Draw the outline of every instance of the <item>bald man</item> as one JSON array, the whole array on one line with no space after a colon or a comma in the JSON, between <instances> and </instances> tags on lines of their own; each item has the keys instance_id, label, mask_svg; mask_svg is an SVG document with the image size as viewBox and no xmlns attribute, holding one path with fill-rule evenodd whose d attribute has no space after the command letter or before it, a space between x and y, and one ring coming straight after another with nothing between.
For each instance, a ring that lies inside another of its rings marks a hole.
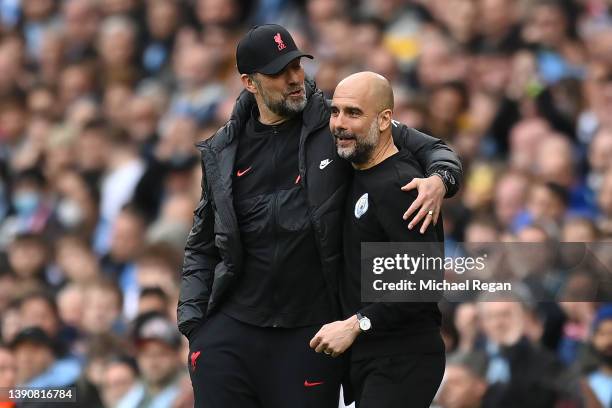
<instances>
[{"instance_id":1,"label":"bald man","mask_svg":"<svg viewBox=\"0 0 612 408\"><path fill-rule=\"evenodd\" d=\"M343 372L341 361L314 352L307 344L321 325L341 318L338 296L338 275L342 270L342 211L353 170L349 164L337 156L328 125L330 114L328 101L314 83L306 78L300 59L313 57L299 50L290 33L280 25L264 24L253 28L240 40L236 50L236 62L244 90L237 100L230 119L215 135L198 145L202 155L202 195L194 213L192 228L186 243L177 316L178 327L189 339L190 371L196 406L256 408L314 407L319 408L337 407L340 379ZM431 229L444 195L455 193L461 173L461 165L455 153L436 138L407 131L401 132L393 135L400 149L412 150L429 177L412 180L407 186L417 188L422 201L407 208L417 211L415 218L407 216L414 228ZM425 190L436 193L422 195Z\"/></svg>"},{"instance_id":2,"label":"bald man","mask_svg":"<svg viewBox=\"0 0 612 408\"><path fill-rule=\"evenodd\" d=\"M391 133L392 127L403 126L392 120L393 108L393 93L390 85L384 77L371 72L362 72L350 76L339 83L335 91L331 107L330 129L335 141L338 155L352 164L355 172L345 205L343 232L344 271L340 275L340 299L345 319L324 325L310 342L311 348L335 358L350 349L350 377L357 408L429 407L442 379L445 363L444 347L439 330L441 317L436 303L365 303L361 301L361 242L443 242L442 222L422 234L408 229L401 221L402 207L406 200L413 201L417 198L414 193L400 191L403 181L423 177L421 168L410 153L396 148Z\"/></svg>"}]
</instances>

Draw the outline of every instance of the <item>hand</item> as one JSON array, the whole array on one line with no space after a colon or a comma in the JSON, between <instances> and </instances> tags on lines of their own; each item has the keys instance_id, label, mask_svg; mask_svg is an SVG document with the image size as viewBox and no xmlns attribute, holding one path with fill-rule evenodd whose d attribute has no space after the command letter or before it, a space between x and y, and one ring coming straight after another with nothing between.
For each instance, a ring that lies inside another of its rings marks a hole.
<instances>
[{"instance_id":1,"label":"hand","mask_svg":"<svg viewBox=\"0 0 612 408\"><path fill-rule=\"evenodd\" d=\"M446 191L444 184L441 178L435 175L425 178L415 178L409 183L401 188L404 191L409 191L416 188L418 193L417 197L412 204L404 214L402 219L407 220L419 207L420 209L410 222L407 228L412 229L422 220L424 220L419 233L423 234L432 221L436 226L440 212L441 205L445 195ZM427 214L430 210L434 211L432 215Z\"/></svg>"},{"instance_id":2,"label":"hand","mask_svg":"<svg viewBox=\"0 0 612 408\"><path fill-rule=\"evenodd\" d=\"M337 321L324 325L315 335L311 340L309 344L317 353L324 352L332 357L336 357L345 352L353 343L356 338L360 333L359 324L355 315L343 321Z\"/></svg>"}]
</instances>

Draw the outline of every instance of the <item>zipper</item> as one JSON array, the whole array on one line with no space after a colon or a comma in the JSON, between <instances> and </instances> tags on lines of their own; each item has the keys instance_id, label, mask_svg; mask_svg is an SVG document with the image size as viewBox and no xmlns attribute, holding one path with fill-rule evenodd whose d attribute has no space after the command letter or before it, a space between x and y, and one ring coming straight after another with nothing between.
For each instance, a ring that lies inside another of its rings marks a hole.
<instances>
[{"instance_id":1,"label":"zipper","mask_svg":"<svg viewBox=\"0 0 612 408\"><path fill-rule=\"evenodd\" d=\"M273 164L273 174L274 190L272 206L272 214L273 234L274 234L272 242L274 243L274 247L271 266L271 271L275 278L278 271L279 234L278 217L278 173L277 159L278 153L278 132L276 126L273 129L273 152L272 156ZM277 304L277 298L278 284L277 279L273 279L273 285L272 302L276 310L281 306ZM278 327L278 323L274 322L272 327Z\"/></svg>"}]
</instances>

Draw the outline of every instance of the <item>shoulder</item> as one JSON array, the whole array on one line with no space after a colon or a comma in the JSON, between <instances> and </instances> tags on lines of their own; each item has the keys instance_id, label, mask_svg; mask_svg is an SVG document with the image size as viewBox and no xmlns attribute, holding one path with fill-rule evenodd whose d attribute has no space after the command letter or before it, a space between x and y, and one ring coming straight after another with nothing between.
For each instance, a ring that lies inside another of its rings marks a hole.
<instances>
[{"instance_id":1,"label":"shoulder","mask_svg":"<svg viewBox=\"0 0 612 408\"><path fill-rule=\"evenodd\" d=\"M423 170L414 156L409 150L403 150L398 152L394 165L396 172L396 176L398 180L402 186L404 185L414 178L420 178L424 177Z\"/></svg>"},{"instance_id":2,"label":"shoulder","mask_svg":"<svg viewBox=\"0 0 612 408\"><path fill-rule=\"evenodd\" d=\"M422 170L410 152L406 151L401 151L387 160L391 160L386 165L375 172L368 174L364 181L367 183L367 188L375 204L388 206L398 202L398 200L405 205L406 197L410 196L412 192L407 193L401 190L401 187L410 182L413 178L422 177Z\"/></svg>"}]
</instances>

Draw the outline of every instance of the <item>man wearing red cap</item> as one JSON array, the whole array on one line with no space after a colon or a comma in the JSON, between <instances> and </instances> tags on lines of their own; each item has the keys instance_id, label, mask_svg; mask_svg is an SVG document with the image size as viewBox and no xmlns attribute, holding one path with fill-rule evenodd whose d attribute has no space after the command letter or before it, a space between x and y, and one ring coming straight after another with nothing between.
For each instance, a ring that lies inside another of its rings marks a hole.
<instances>
[{"instance_id":1,"label":"man wearing red cap","mask_svg":"<svg viewBox=\"0 0 612 408\"><path fill-rule=\"evenodd\" d=\"M313 82L305 79L300 57L313 58L298 49L288 31L281 26L268 24L252 28L237 45L237 66L245 89L237 101L229 121L211 138L199 144L203 167L202 195L186 245L178 310L178 326L190 341L189 361L196 406L213 407L337 407L340 382L344 369L342 360L315 353L308 344L321 325L339 319L338 274L342 269L342 216L352 169L349 163L339 158L328 126L330 115L329 103ZM461 166L456 155L439 140L397 123L393 133L395 145L411 151L428 176L411 183L421 193L410 210L419 210L409 224L423 230L436 221L442 199L455 193L461 176Z\"/></svg>"}]
</instances>

